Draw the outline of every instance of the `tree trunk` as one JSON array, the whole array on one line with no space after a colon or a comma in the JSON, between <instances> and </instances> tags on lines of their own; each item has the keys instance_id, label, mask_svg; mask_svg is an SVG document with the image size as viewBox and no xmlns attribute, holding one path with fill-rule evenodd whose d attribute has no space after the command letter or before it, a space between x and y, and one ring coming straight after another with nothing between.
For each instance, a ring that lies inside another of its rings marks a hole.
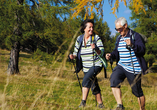
<instances>
[{"instance_id":1,"label":"tree trunk","mask_svg":"<svg viewBox=\"0 0 157 110\"><path fill-rule=\"evenodd\" d=\"M153 61L151 59L149 62L149 66L150 68L153 64Z\"/></svg>"},{"instance_id":2,"label":"tree trunk","mask_svg":"<svg viewBox=\"0 0 157 110\"><path fill-rule=\"evenodd\" d=\"M15 42L14 46L12 48L10 56L10 59L7 72L9 75L18 74L19 74L19 70L18 65L19 57L20 47L20 43L19 42Z\"/></svg>"},{"instance_id":3,"label":"tree trunk","mask_svg":"<svg viewBox=\"0 0 157 110\"><path fill-rule=\"evenodd\" d=\"M20 42L19 42L14 39L16 42L15 42L13 47L12 48L10 55L10 60L8 66L7 72L9 75L18 74L19 74L19 70L18 66L19 58L20 46ZM21 26L20 21L20 15L18 9L15 13L15 17L17 20L15 24L16 24L14 27L13 33L18 36L22 36L22 32L20 31L21 27L19 26ZM17 0L17 4L19 5L23 5L24 0Z\"/></svg>"}]
</instances>

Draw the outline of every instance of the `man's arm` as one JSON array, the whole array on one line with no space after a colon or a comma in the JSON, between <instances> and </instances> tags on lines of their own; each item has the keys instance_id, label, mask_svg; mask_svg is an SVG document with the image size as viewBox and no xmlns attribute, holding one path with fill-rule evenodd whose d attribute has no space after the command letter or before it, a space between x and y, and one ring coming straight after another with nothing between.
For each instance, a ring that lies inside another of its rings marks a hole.
<instances>
[{"instance_id":1,"label":"man's arm","mask_svg":"<svg viewBox=\"0 0 157 110\"><path fill-rule=\"evenodd\" d=\"M145 54L145 45L142 39L142 38L139 33L136 33L134 37L135 37L135 42L133 42L133 47L132 48L134 51L136 55L140 55L140 56Z\"/></svg>"}]
</instances>

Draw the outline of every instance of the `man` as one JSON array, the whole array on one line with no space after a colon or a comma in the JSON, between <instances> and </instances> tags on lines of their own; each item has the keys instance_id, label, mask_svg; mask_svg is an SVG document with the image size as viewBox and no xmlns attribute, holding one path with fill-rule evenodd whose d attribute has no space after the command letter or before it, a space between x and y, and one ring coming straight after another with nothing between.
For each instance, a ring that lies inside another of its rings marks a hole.
<instances>
[{"instance_id":1,"label":"man","mask_svg":"<svg viewBox=\"0 0 157 110\"><path fill-rule=\"evenodd\" d=\"M132 89L132 93L138 98L138 102L140 107L140 110L145 110L145 97L142 90L141 85L141 73L143 73L144 74L147 68L147 66L144 57L143 57L145 53L145 45L140 34L137 33L128 28L127 20L123 17L119 17L121 18L116 19L115 24L116 28L115 28L117 32L121 33L120 34L117 38L115 48L113 51L113 52L106 54L106 59L109 60L110 58L115 59L116 59L117 65L113 70L112 73L110 81L111 86L113 94L117 102L117 106L116 110L124 110L124 107L122 101L122 96L120 88L120 83L122 83L126 77Z\"/></svg>"}]
</instances>

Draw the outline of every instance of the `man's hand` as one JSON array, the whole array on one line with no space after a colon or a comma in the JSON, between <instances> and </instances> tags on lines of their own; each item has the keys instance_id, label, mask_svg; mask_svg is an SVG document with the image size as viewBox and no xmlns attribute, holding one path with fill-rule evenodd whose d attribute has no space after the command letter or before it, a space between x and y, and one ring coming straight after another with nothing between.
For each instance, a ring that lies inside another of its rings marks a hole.
<instances>
[{"instance_id":1,"label":"man's hand","mask_svg":"<svg viewBox=\"0 0 157 110\"><path fill-rule=\"evenodd\" d=\"M109 60L111 56L111 54L109 53L107 53L106 56L105 56L107 60Z\"/></svg>"},{"instance_id":2,"label":"man's hand","mask_svg":"<svg viewBox=\"0 0 157 110\"><path fill-rule=\"evenodd\" d=\"M130 39L123 40L127 43L125 44L131 46L132 45Z\"/></svg>"}]
</instances>

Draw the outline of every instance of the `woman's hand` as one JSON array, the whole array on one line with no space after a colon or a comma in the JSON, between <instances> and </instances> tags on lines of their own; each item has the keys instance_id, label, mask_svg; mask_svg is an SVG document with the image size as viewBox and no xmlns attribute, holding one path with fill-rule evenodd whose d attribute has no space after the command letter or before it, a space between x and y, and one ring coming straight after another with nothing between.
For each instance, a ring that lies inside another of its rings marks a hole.
<instances>
[{"instance_id":1,"label":"woman's hand","mask_svg":"<svg viewBox=\"0 0 157 110\"><path fill-rule=\"evenodd\" d=\"M71 54L69 56L70 59L75 59L77 57L75 55Z\"/></svg>"},{"instance_id":2,"label":"woman's hand","mask_svg":"<svg viewBox=\"0 0 157 110\"><path fill-rule=\"evenodd\" d=\"M90 44L92 49L95 49L95 45L96 44L92 43Z\"/></svg>"},{"instance_id":3,"label":"woman's hand","mask_svg":"<svg viewBox=\"0 0 157 110\"><path fill-rule=\"evenodd\" d=\"M91 44L91 48L95 50L99 56L100 53L101 55L101 50L99 50L99 48L94 45L96 44L92 43Z\"/></svg>"}]
</instances>

